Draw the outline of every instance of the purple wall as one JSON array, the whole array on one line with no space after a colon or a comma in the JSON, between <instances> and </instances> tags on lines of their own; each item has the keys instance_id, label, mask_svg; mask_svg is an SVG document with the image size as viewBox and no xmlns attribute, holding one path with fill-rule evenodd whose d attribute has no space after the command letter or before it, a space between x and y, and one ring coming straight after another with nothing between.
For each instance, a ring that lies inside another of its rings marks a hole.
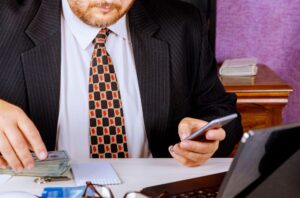
<instances>
[{"instance_id":1,"label":"purple wall","mask_svg":"<svg viewBox=\"0 0 300 198\"><path fill-rule=\"evenodd\" d=\"M283 118L285 123L296 121L300 121L300 0L246 0L218 0L217 17L217 29L216 52L218 61L222 61L227 58L244 57L257 57L259 63L263 63L267 65L293 87L294 92L290 95L288 104L284 110Z\"/></svg>"}]
</instances>

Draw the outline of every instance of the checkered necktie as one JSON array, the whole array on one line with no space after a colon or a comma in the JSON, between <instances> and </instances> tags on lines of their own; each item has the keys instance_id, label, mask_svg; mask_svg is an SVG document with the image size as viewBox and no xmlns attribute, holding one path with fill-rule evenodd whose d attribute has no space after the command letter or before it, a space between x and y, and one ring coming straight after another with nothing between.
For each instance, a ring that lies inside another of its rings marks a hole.
<instances>
[{"instance_id":1,"label":"checkered necktie","mask_svg":"<svg viewBox=\"0 0 300 198\"><path fill-rule=\"evenodd\" d=\"M106 40L109 34L109 30L105 28L99 31L94 41L94 49L90 66L89 87L89 106L90 128L90 158L128 158L128 151L127 147L123 112L121 98L117 80L113 64L110 56L106 50L105 45Z\"/></svg>"}]
</instances>

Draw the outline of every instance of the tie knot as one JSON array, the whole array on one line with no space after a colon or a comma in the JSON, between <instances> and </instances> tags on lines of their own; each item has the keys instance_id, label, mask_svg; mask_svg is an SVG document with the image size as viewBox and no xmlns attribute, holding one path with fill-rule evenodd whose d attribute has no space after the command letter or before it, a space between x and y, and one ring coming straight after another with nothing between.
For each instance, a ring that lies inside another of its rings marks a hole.
<instances>
[{"instance_id":1,"label":"tie knot","mask_svg":"<svg viewBox=\"0 0 300 198\"><path fill-rule=\"evenodd\" d=\"M95 45L99 45L100 47L104 47L105 45L106 40L110 32L108 28L102 28L98 33L95 38L93 42Z\"/></svg>"}]
</instances>

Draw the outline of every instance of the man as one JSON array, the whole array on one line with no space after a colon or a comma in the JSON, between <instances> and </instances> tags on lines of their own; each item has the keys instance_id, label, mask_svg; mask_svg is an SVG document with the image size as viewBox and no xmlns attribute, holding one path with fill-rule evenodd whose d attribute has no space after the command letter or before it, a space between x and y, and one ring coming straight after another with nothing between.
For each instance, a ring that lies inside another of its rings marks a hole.
<instances>
[{"instance_id":1,"label":"man","mask_svg":"<svg viewBox=\"0 0 300 198\"><path fill-rule=\"evenodd\" d=\"M134 0L46 0L29 0L25 1L8 0L1 2L0 13L1 36L0 47L0 100L0 167L5 168L10 165L17 173L26 168L30 169L35 166L29 150L34 151L41 160L47 157L47 150L62 149L67 150L72 160L84 160L90 157L167 157L172 156L181 163L188 166L200 165L212 156L228 156L242 133L240 119L235 120L222 129L208 130L205 141L180 141L202 126L209 120L235 112L236 96L226 93L217 76L213 58L207 43L207 28L200 12L191 6L176 1Z\"/></svg>"}]
</instances>

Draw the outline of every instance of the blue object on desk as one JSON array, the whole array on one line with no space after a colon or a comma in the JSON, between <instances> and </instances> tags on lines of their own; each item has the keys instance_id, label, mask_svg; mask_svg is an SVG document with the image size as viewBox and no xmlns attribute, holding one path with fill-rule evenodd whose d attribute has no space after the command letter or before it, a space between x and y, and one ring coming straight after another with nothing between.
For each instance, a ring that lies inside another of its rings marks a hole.
<instances>
[{"instance_id":1,"label":"blue object on desk","mask_svg":"<svg viewBox=\"0 0 300 198\"><path fill-rule=\"evenodd\" d=\"M85 187L86 186L81 186L79 187L50 187L44 188L42 195L40 198L59 198L63 197L74 198L81 198L82 195L84 191ZM88 189L87 192L87 194L93 196L94 194L94 192L92 190Z\"/></svg>"}]
</instances>

